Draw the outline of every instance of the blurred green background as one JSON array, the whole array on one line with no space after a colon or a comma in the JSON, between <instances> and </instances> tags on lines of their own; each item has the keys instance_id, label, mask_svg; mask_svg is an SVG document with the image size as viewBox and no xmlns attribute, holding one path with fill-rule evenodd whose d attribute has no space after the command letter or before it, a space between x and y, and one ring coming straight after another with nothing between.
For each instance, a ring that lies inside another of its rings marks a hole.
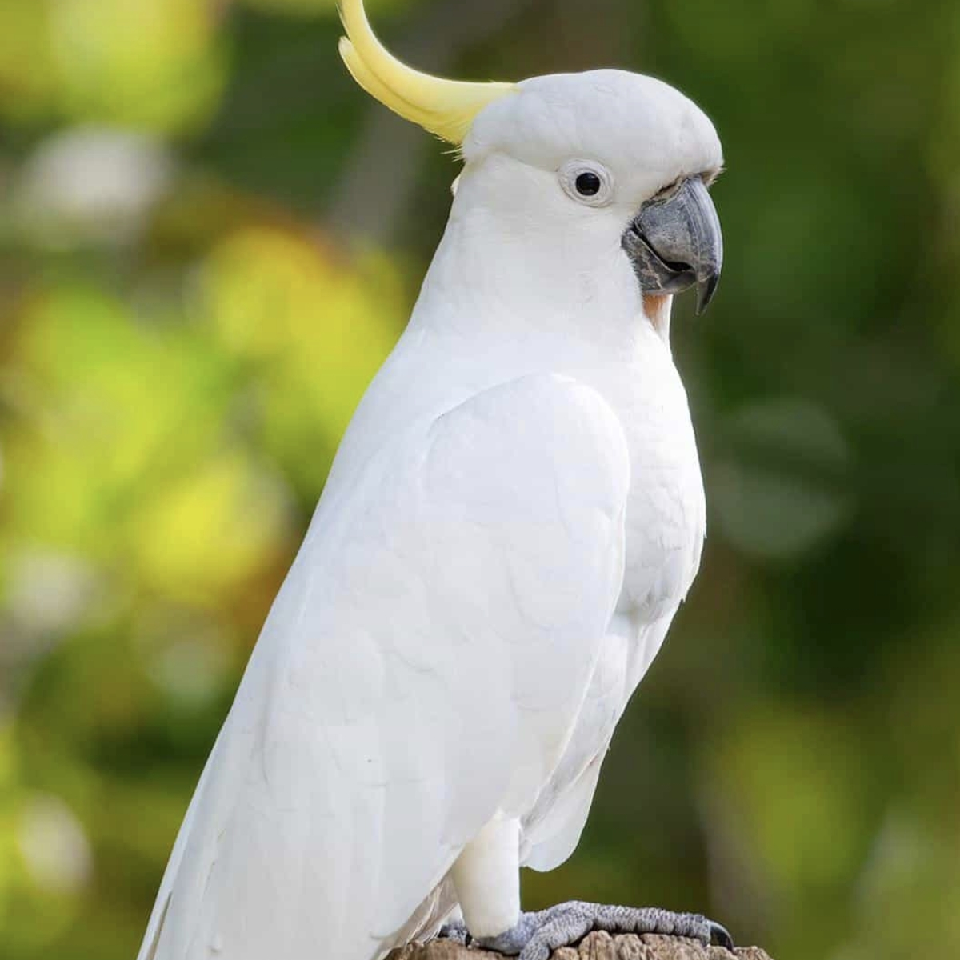
<instances>
[{"instance_id":1,"label":"blurred green background","mask_svg":"<svg viewBox=\"0 0 960 960\"><path fill-rule=\"evenodd\" d=\"M960 5L954 0L369 0L374 22L388 43L417 65L460 77L508 78L612 64L655 73L692 95L718 123L729 168L715 190L729 258L718 298L705 320L694 322L684 297L674 324L675 351L692 400L711 510L701 576L617 736L582 845L561 870L524 878L528 907L573 897L703 910L728 923L741 942L761 942L780 960L891 960L960 955ZM390 116L351 83L337 57L334 0L0 0L0 955L6 960L132 960L179 822L269 605L297 548L350 411L404 324L446 215L456 164L436 141Z\"/></svg>"}]
</instances>

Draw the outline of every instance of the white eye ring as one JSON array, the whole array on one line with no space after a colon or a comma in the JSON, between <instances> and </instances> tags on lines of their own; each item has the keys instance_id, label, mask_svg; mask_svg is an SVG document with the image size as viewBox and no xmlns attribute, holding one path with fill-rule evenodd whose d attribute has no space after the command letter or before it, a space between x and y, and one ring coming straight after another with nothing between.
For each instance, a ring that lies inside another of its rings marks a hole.
<instances>
[{"instance_id":1,"label":"white eye ring","mask_svg":"<svg viewBox=\"0 0 960 960\"><path fill-rule=\"evenodd\" d=\"M593 207L601 207L610 203L613 198L613 178L611 172L599 162L579 159L573 159L564 163L558 170L559 181L565 193L579 203Z\"/></svg>"}]
</instances>

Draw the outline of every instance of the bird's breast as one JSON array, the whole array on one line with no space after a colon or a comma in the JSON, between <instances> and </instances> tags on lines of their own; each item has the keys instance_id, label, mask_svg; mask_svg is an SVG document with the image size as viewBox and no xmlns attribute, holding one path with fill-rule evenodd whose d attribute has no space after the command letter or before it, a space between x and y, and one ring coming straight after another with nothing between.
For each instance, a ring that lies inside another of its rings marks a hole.
<instances>
[{"instance_id":1,"label":"bird's breast","mask_svg":"<svg viewBox=\"0 0 960 960\"><path fill-rule=\"evenodd\" d=\"M675 610L691 583L698 567L705 526L705 504L698 457L685 391L666 344L651 327L628 360L621 352L609 359L594 354L586 363L578 358L588 352L573 344L558 350L555 344L515 343L512 349L433 338L422 337L409 330L369 390L352 423L327 484L325 499L354 488L356 467L369 461L390 438L420 421L428 423L471 396L502 382L535 373L558 373L597 389L618 416L630 451L632 479L627 509L626 568L619 609L647 623Z\"/></svg>"},{"instance_id":2,"label":"bird's breast","mask_svg":"<svg viewBox=\"0 0 960 960\"><path fill-rule=\"evenodd\" d=\"M618 609L635 611L645 623L671 613L687 593L698 568L705 529L705 503L698 454L685 391L666 350L661 356L645 357L643 363L618 365L588 379L617 413L626 435L631 461L631 483L626 515L626 557L624 583Z\"/></svg>"}]
</instances>

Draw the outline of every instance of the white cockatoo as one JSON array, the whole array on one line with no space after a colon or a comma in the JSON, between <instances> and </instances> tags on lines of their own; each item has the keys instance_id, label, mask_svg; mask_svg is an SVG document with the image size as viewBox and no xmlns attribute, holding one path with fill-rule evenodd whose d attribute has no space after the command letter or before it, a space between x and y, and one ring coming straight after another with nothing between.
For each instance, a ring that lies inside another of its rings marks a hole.
<instances>
[{"instance_id":1,"label":"white cockatoo","mask_svg":"<svg viewBox=\"0 0 960 960\"><path fill-rule=\"evenodd\" d=\"M591 929L654 930L725 940L723 928L697 915L574 902L529 915L520 912L518 868L552 869L577 845L616 722L656 653L697 571L705 527L704 494L686 396L669 349L671 295L696 284L701 309L714 293L721 265L721 235L707 188L722 166L721 146L711 121L688 98L656 79L616 70L536 77L516 84L454 82L414 71L391 56L372 33L360 0L343 0L341 55L358 84L388 107L459 147L463 161L447 226L404 335L367 392L348 428L306 538L274 605L184 818L138 960L377 960L398 944L444 932L534 960Z\"/></svg>"}]
</instances>

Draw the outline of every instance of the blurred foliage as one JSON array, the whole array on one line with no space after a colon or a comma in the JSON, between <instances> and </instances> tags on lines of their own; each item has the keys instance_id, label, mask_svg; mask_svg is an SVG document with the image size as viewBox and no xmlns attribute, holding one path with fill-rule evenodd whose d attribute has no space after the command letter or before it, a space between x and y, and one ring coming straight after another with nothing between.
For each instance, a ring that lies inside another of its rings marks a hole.
<instances>
[{"instance_id":1,"label":"blurred foliage","mask_svg":"<svg viewBox=\"0 0 960 960\"><path fill-rule=\"evenodd\" d=\"M6 959L126 960L135 954L174 834L269 605L296 550L350 411L400 331L443 223L454 166L441 149L384 117L347 79L334 54L339 29L332 0L0 0L0 954ZM383 33L424 66L503 78L614 63L661 75L695 97L718 122L730 169L715 190L729 255L720 295L706 321L693 323L682 301L673 336L697 421L710 508L710 534L701 575L671 637L619 731L580 851L557 872L525 878L529 906L574 896L709 911L783 960L891 960L960 954L960 384L960 6L953 0L780 0L764 6L742 0L528 0L471 8L469 42L450 28L466 16L465 0L371 3Z\"/></svg>"}]
</instances>

